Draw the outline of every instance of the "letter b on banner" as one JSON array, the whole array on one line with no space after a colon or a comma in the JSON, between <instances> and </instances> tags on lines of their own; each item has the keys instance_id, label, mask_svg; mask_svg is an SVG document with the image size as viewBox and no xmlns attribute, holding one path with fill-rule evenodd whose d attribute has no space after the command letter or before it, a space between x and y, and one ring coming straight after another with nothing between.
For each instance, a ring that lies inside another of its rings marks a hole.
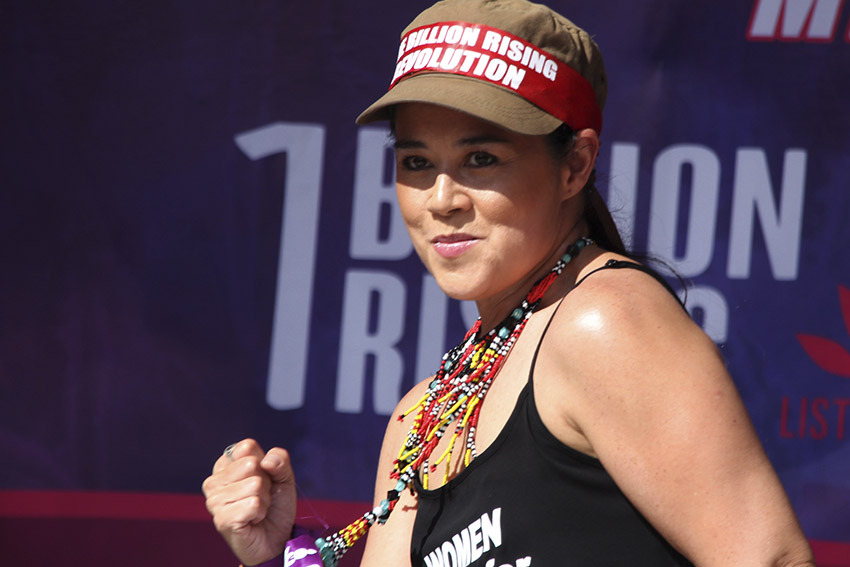
<instances>
[{"instance_id":1,"label":"letter b on banner","mask_svg":"<svg viewBox=\"0 0 850 567\"><path fill-rule=\"evenodd\" d=\"M412 245L396 202L392 155L389 144L389 133L386 129L362 128L358 133L358 137L350 246L350 257L357 259L397 260L404 259L412 253Z\"/></svg>"}]
</instances>

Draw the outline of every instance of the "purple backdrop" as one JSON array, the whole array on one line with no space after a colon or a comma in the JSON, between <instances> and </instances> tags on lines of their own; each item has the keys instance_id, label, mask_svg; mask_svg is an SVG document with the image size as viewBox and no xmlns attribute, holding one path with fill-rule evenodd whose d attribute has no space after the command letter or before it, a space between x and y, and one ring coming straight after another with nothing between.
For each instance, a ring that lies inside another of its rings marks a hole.
<instances>
[{"instance_id":1,"label":"purple backdrop","mask_svg":"<svg viewBox=\"0 0 850 567\"><path fill-rule=\"evenodd\" d=\"M0 19L0 122L2 130L0 213L0 453L0 490L195 493L221 448L245 435L290 448L295 457L302 498L335 501L370 500L378 449L389 410L403 391L433 370L441 351L460 336L472 315L469 307L444 300L413 254L392 202L392 173L383 129L354 126L353 118L385 88L392 74L399 32L427 3L374 0L359 2L154 2L7 3ZM847 173L850 169L850 8L840 0L761 0L706 2L550 2L593 34L604 50L611 83L599 168L602 188L635 248L665 257L690 281L689 301L693 314L720 345L768 452L811 540L850 544L850 239Z\"/></svg>"}]
</instances>

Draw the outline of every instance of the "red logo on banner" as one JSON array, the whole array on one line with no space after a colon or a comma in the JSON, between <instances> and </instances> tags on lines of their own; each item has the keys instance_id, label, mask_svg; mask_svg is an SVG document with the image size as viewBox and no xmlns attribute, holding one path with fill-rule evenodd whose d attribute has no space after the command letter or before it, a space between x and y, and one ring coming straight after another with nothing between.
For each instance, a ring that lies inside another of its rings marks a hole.
<instances>
[{"instance_id":1,"label":"red logo on banner","mask_svg":"<svg viewBox=\"0 0 850 567\"><path fill-rule=\"evenodd\" d=\"M793 401L790 396L783 396L780 415L779 432L781 437L787 439L809 439L817 441L828 439L844 440L845 438L850 398L843 397L805 396ZM816 335L797 333L796 338L809 356L822 370L839 377L850 378L850 351L832 339ZM850 336L850 289L839 285L838 290L840 306L848 336Z\"/></svg>"},{"instance_id":2,"label":"red logo on banner","mask_svg":"<svg viewBox=\"0 0 850 567\"><path fill-rule=\"evenodd\" d=\"M850 352L840 344L830 339L820 336L799 333L796 337L811 359L823 370L834 375L850 379ZM840 285L838 289L839 295L839 301L846 329L850 337L850 289Z\"/></svg>"},{"instance_id":3,"label":"red logo on banner","mask_svg":"<svg viewBox=\"0 0 850 567\"><path fill-rule=\"evenodd\" d=\"M826 43L834 41L840 19L843 0L755 0L746 37L751 41L781 41L819 43ZM850 41L850 26L849 24L844 36L845 41Z\"/></svg>"}]
</instances>

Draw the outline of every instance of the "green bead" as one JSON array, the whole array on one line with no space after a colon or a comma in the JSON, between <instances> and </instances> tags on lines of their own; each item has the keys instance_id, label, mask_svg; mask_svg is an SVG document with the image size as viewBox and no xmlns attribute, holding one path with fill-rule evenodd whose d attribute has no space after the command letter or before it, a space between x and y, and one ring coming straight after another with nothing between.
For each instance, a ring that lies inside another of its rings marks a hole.
<instances>
[{"instance_id":1,"label":"green bead","mask_svg":"<svg viewBox=\"0 0 850 567\"><path fill-rule=\"evenodd\" d=\"M334 555L333 551L329 548L325 548L321 551L322 561L325 567L336 567L337 563L336 557Z\"/></svg>"},{"instance_id":2,"label":"green bead","mask_svg":"<svg viewBox=\"0 0 850 567\"><path fill-rule=\"evenodd\" d=\"M517 320L520 320L523 316L523 312L520 308L516 308L512 313L512 317Z\"/></svg>"},{"instance_id":3,"label":"green bead","mask_svg":"<svg viewBox=\"0 0 850 567\"><path fill-rule=\"evenodd\" d=\"M510 332L506 327L502 327L499 331L498 335L499 333L500 338L505 339L509 337L510 333Z\"/></svg>"},{"instance_id":4,"label":"green bead","mask_svg":"<svg viewBox=\"0 0 850 567\"><path fill-rule=\"evenodd\" d=\"M566 253L562 256L562 260L566 263L569 263L572 259L572 257L570 253Z\"/></svg>"}]
</instances>

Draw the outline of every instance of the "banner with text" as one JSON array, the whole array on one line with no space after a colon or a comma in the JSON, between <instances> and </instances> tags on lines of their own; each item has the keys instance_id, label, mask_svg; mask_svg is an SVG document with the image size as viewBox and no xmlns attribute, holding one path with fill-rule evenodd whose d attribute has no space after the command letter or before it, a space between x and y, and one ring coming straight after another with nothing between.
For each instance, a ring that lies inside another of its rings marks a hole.
<instances>
[{"instance_id":1,"label":"banner with text","mask_svg":"<svg viewBox=\"0 0 850 567\"><path fill-rule=\"evenodd\" d=\"M418 262L395 204L392 153L386 126L356 127L354 117L388 88L396 68L430 63L419 45L406 60L399 52L399 33L427 3L378 0L351 3L315 2L97 2L77 5L8 4L0 26L2 141L0 324L0 449L5 456L0 490L195 493L224 446L247 435L292 451L302 499L346 502L371 501L378 451L386 421L404 391L434 372L443 352L457 341L476 316L474 305L448 300ZM759 433L810 539L850 545L850 188L850 7L839 0L760 0L695 3L610 1L604 5L560 0L549 3L592 33L605 55L610 84L599 169L600 186L632 248L668 259L687 281L687 303L694 317L720 346ZM488 44L482 40L474 57L482 61ZM445 51L433 65L453 64Z\"/></svg>"}]
</instances>

